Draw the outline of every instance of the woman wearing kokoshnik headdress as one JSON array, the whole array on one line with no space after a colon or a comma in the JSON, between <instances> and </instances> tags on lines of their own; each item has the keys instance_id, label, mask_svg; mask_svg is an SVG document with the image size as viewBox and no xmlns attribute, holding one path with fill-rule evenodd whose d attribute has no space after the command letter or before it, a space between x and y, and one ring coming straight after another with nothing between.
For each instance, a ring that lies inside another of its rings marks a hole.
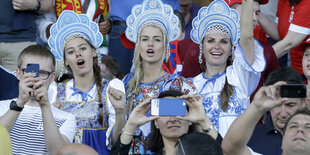
<instances>
[{"instance_id":1,"label":"woman wearing kokoshnik headdress","mask_svg":"<svg viewBox=\"0 0 310 155\"><path fill-rule=\"evenodd\" d=\"M135 43L134 63L136 67L133 73L129 73L123 80L126 90L127 102L126 109L128 116L135 107L145 100L151 97L157 97L161 91L169 89L176 89L183 92L185 94L191 94L196 93L196 89L192 82L175 74L167 74L161 67L163 63L169 56L169 42L177 39L180 33L178 17L175 15L171 6L164 4L159 0L146 0L140 5L135 5L132 9L132 14L127 19L127 28L125 32L126 36L131 42ZM144 145L147 138L150 132L150 122L139 127L134 135L132 142L132 146L128 154L145 154L146 152Z\"/></svg>"},{"instance_id":2,"label":"woman wearing kokoshnik headdress","mask_svg":"<svg viewBox=\"0 0 310 155\"><path fill-rule=\"evenodd\" d=\"M230 9L224 0L214 0L208 7L204 7L200 9L198 14L192 22L193 26L191 33L191 39L196 43L200 45L199 61L205 71L192 79L200 94L204 98L203 102L207 116L210 118L213 124L222 136L224 137L231 124L249 105L249 97L256 88L260 78L260 73L265 69L265 60L262 47L257 40L253 39L253 32L252 27L253 18L248 15L253 13L253 0L243 0L242 5L241 28L241 36L239 40L240 33L239 26L240 25L239 16L236 10Z\"/></svg>"},{"instance_id":3,"label":"woman wearing kokoshnik headdress","mask_svg":"<svg viewBox=\"0 0 310 155\"><path fill-rule=\"evenodd\" d=\"M73 75L73 79L66 82L57 84L57 89L56 106L65 111L75 114L77 122L77 132L75 136L74 142L86 144L92 147L100 154L108 154L111 143L114 143L117 139L121 130L125 123L125 117L124 113L125 103L125 89L122 81L115 79L108 81L104 81L100 75L100 70L98 58L98 54L96 50L101 44L102 40L102 35L99 31L97 24L89 20L89 18L84 14L77 14L71 11L65 10L60 16L55 24L54 23L50 30L51 35L48 42L52 52L58 61L63 61L65 66Z\"/></svg>"}]
</instances>

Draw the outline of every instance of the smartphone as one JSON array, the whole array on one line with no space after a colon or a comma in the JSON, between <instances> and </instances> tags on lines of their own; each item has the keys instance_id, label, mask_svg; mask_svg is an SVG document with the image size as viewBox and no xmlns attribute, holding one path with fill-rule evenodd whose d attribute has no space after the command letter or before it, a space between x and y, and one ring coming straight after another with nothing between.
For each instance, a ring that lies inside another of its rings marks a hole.
<instances>
[{"instance_id":1,"label":"smartphone","mask_svg":"<svg viewBox=\"0 0 310 155\"><path fill-rule=\"evenodd\" d=\"M306 98L307 91L306 86L307 85L301 84L288 84L286 85L281 85L280 88L280 95L281 97L292 98Z\"/></svg>"},{"instance_id":2,"label":"smartphone","mask_svg":"<svg viewBox=\"0 0 310 155\"><path fill-rule=\"evenodd\" d=\"M37 78L38 76L39 78L39 64L27 64L26 68L26 72L29 73L35 73Z\"/></svg>"},{"instance_id":3,"label":"smartphone","mask_svg":"<svg viewBox=\"0 0 310 155\"><path fill-rule=\"evenodd\" d=\"M185 116L186 114L186 100L184 99L178 99L172 98L174 99L167 99L161 98L159 99L152 99L151 102L151 115L158 116Z\"/></svg>"}]
</instances>

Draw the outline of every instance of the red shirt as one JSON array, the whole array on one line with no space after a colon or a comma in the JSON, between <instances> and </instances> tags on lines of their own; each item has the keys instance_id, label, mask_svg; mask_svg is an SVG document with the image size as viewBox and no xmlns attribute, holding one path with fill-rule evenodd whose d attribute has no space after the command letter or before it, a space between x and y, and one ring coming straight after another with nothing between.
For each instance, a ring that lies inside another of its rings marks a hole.
<instances>
[{"instance_id":1,"label":"red shirt","mask_svg":"<svg viewBox=\"0 0 310 155\"><path fill-rule=\"evenodd\" d=\"M308 0L301 0L296 6L292 7L289 4L289 0L279 0L278 5L277 18L278 16L278 31L281 38L282 40L286 35L288 31L288 30L299 33L303 34L308 35L305 39L309 38L310 30L310 1ZM293 48L290 53L291 62L291 66L300 73L303 74L302 67L302 63L303 51L302 51L297 50L297 48Z\"/></svg>"},{"instance_id":2,"label":"red shirt","mask_svg":"<svg viewBox=\"0 0 310 155\"><path fill-rule=\"evenodd\" d=\"M265 42L266 44L268 41L266 35L266 34L260 25L257 25L254 30L254 38L255 38L261 42Z\"/></svg>"}]
</instances>

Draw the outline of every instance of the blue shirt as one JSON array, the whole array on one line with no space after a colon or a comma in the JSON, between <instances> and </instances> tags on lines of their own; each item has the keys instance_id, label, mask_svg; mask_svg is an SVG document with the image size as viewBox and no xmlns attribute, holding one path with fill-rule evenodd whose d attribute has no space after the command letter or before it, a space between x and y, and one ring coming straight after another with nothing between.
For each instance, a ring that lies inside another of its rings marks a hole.
<instances>
[{"instance_id":1,"label":"blue shirt","mask_svg":"<svg viewBox=\"0 0 310 155\"><path fill-rule=\"evenodd\" d=\"M0 3L0 42L21 42L32 41L34 42L36 38L36 28L35 21L37 14L33 11L18 11L14 10L12 4L12 0L1 0Z\"/></svg>"},{"instance_id":2,"label":"blue shirt","mask_svg":"<svg viewBox=\"0 0 310 155\"><path fill-rule=\"evenodd\" d=\"M192 28L192 20L197 16L198 12L199 11L201 7L193 3L191 8L190 10L191 16L188 22L185 27L185 39L191 39L190 35Z\"/></svg>"},{"instance_id":3,"label":"blue shirt","mask_svg":"<svg viewBox=\"0 0 310 155\"><path fill-rule=\"evenodd\" d=\"M281 147L282 143L282 135L273 125L271 115L269 115L265 124L261 124L256 126L253 133L248 145L254 152L259 153L265 155L282 155L282 151Z\"/></svg>"},{"instance_id":4,"label":"blue shirt","mask_svg":"<svg viewBox=\"0 0 310 155\"><path fill-rule=\"evenodd\" d=\"M5 100L9 99L16 98L18 97L19 81L16 77L16 76L11 73L5 69L0 66L0 100Z\"/></svg>"},{"instance_id":5,"label":"blue shirt","mask_svg":"<svg viewBox=\"0 0 310 155\"><path fill-rule=\"evenodd\" d=\"M127 17L131 14L131 10L133 6L138 4L142 4L143 0L114 0L110 2L111 4L110 3L111 10L110 15L112 20L126 21ZM179 0L162 0L163 3L168 4L175 10L181 11L180 10L180 5L178 1Z\"/></svg>"}]
</instances>

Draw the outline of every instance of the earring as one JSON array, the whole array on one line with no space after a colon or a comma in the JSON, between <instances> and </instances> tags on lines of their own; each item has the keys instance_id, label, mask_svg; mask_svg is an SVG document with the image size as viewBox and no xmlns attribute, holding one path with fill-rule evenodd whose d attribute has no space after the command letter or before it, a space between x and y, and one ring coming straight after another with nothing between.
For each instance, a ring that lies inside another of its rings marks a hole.
<instances>
[{"instance_id":1,"label":"earring","mask_svg":"<svg viewBox=\"0 0 310 155\"><path fill-rule=\"evenodd\" d=\"M199 64L202 64L202 44L200 44L200 51L198 59L199 59Z\"/></svg>"},{"instance_id":2,"label":"earring","mask_svg":"<svg viewBox=\"0 0 310 155\"><path fill-rule=\"evenodd\" d=\"M168 42L167 47L167 49L165 61L167 63L169 59L170 55L170 44Z\"/></svg>"}]
</instances>

